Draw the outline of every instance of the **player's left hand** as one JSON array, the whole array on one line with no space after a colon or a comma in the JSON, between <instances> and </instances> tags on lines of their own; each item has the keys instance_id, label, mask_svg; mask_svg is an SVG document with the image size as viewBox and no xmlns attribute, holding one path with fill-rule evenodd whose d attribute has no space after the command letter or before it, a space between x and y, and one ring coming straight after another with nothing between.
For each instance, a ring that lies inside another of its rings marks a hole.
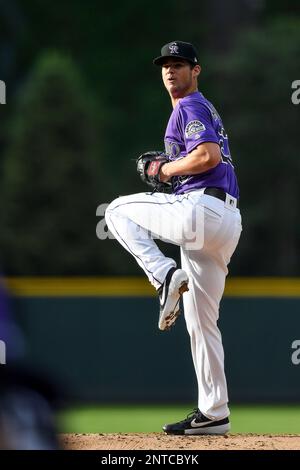
<instances>
[{"instance_id":1,"label":"player's left hand","mask_svg":"<svg viewBox=\"0 0 300 470\"><path fill-rule=\"evenodd\" d=\"M163 152L159 151L150 151L142 154L137 160L137 170L142 180L155 189L155 190L163 192L171 188L171 183L167 181L169 178L162 175L161 168L169 161L167 156Z\"/></svg>"}]
</instances>

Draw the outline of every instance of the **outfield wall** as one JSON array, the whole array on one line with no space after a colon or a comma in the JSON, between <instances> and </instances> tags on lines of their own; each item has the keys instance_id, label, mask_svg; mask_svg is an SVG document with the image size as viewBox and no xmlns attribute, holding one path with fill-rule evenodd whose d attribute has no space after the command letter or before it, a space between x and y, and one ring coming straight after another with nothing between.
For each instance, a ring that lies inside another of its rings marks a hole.
<instances>
[{"instance_id":1,"label":"outfield wall","mask_svg":"<svg viewBox=\"0 0 300 470\"><path fill-rule=\"evenodd\" d=\"M106 402L196 402L196 385L189 347L189 341L183 317L179 318L174 328L168 332L160 332L157 327L158 313L158 302L153 288L142 278L86 279L9 279L7 284L13 296L13 305L16 316L28 339L28 360L62 383L72 399ZM222 333L225 352L225 362L231 401L258 402L300 402L300 279L265 279L229 279L221 308L219 325Z\"/></svg>"}]
</instances>

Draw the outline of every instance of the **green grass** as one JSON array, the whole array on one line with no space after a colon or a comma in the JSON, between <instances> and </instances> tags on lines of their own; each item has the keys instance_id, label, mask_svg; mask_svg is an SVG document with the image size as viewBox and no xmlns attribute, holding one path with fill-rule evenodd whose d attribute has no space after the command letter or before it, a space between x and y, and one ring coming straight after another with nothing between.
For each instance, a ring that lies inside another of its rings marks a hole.
<instances>
[{"instance_id":1,"label":"green grass","mask_svg":"<svg viewBox=\"0 0 300 470\"><path fill-rule=\"evenodd\" d=\"M147 406L123 406L119 405L113 406L81 407L66 410L60 413L58 417L58 425L60 432L71 433L106 433L149 432L157 432L161 431L161 426L165 423L175 422L184 418L192 407L180 405L176 406ZM231 405L231 417L232 433L300 434L300 406L281 406L249 405L245 406L239 405Z\"/></svg>"}]
</instances>

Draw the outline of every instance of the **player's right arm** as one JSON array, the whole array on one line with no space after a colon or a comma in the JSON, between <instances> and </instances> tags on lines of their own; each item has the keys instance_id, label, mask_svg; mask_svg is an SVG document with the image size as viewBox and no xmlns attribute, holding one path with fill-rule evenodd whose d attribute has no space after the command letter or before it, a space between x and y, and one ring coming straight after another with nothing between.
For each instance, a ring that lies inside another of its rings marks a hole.
<instances>
[{"instance_id":1,"label":"player's right arm","mask_svg":"<svg viewBox=\"0 0 300 470\"><path fill-rule=\"evenodd\" d=\"M217 166L221 160L221 153L219 144L212 142L204 142L198 146L183 158L175 161L164 164L161 168L160 173L160 181L165 182L174 176L178 176L193 175L203 173Z\"/></svg>"}]
</instances>

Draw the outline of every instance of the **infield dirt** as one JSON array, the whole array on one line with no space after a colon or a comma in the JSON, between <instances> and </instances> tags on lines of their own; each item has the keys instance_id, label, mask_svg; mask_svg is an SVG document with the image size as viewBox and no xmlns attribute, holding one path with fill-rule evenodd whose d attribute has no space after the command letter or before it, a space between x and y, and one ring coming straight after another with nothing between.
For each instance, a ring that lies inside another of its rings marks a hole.
<instances>
[{"instance_id":1,"label":"infield dirt","mask_svg":"<svg viewBox=\"0 0 300 470\"><path fill-rule=\"evenodd\" d=\"M160 433L132 433L128 434L60 434L61 447L67 450L155 450L258 450L300 450L300 435L268 435L246 434L230 434L223 436L170 436Z\"/></svg>"}]
</instances>

